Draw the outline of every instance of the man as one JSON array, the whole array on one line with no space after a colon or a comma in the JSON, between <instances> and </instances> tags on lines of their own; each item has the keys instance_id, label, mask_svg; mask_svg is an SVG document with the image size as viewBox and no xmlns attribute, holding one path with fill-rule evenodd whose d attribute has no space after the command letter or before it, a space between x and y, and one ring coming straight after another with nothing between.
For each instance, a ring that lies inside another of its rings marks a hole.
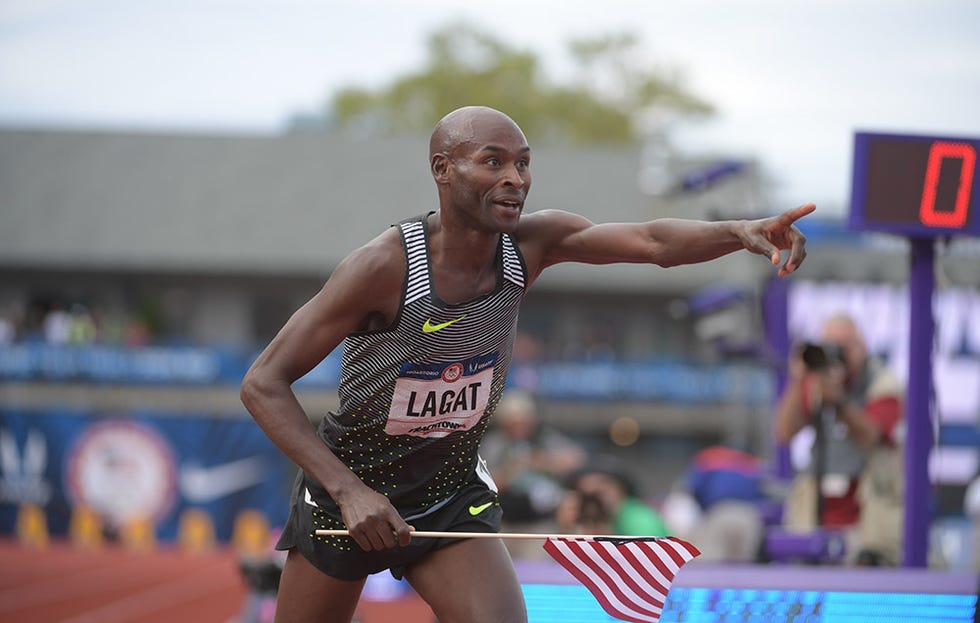
<instances>
[{"instance_id":1,"label":"man","mask_svg":"<svg viewBox=\"0 0 980 623\"><path fill-rule=\"evenodd\" d=\"M641 499L634 481L621 462L612 456L600 456L592 459L589 465L577 471L569 480L570 487L557 512L557 521L562 532L593 535L600 534L630 536L668 536L669 532L664 520L656 510Z\"/></svg>"},{"instance_id":2,"label":"man","mask_svg":"<svg viewBox=\"0 0 980 623\"><path fill-rule=\"evenodd\" d=\"M555 533L555 512L564 494L564 484L570 474L584 465L587 455L585 449L576 441L541 419L535 398L529 393L522 390L506 390L494 410L492 424L481 442L479 453L491 473L498 490L497 498L502 510L502 532ZM547 554L537 541L526 539L509 539L505 543L512 559L548 558Z\"/></svg>"},{"instance_id":3,"label":"man","mask_svg":"<svg viewBox=\"0 0 980 623\"><path fill-rule=\"evenodd\" d=\"M765 498L763 464L756 456L732 447L717 445L706 447L695 454L684 478L687 493L692 496L700 510L700 517L690 534L690 539L701 550L701 561L738 562L752 562L757 559L764 532L764 522L760 506Z\"/></svg>"},{"instance_id":4,"label":"man","mask_svg":"<svg viewBox=\"0 0 980 623\"><path fill-rule=\"evenodd\" d=\"M809 470L796 476L786 506L787 528L805 531L817 526L845 531L849 547L848 560L860 562L858 555L868 556L870 565L897 561L901 529L901 461L898 451L903 410L902 387L897 378L877 359L869 357L865 343L853 319L846 315L834 315L824 322L821 344L799 348L792 354L789 364L789 380L776 408L775 428L777 441L788 444L804 426L814 426L815 438ZM819 473L819 489L815 477Z\"/></svg>"},{"instance_id":5,"label":"man","mask_svg":"<svg viewBox=\"0 0 980 623\"><path fill-rule=\"evenodd\" d=\"M535 400L530 394L520 390L507 390L494 410L493 424L481 442L480 454L493 474L504 513L503 519L511 528L553 518L554 511L563 494L563 483L570 474L585 464L587 453L576 441L540 419Z\"/></svg>"},{"instance_id":6,"label":"man","mask_svg":"<svg viewBox=\"0 0 980 623\"><path fill-rule=\"evenodd\" d=\"M290 517L278 547L289 550L279 594L278 621L350 621L367 574L387 569L406 578L443 623L527 620L521 590L506 549L499 539L441 540L411 538L412 529L497 532L501 516L492 481L477 455L478 444L503 389L516 328L518 307L526 290L546 267L569 260L588 263L639 262L668 266L706 261L744 248L779 265L781 248L791 250L779 274L790 275L805 259L804 238L792 223L815 209L811 204L759 221L713 223L666 219L643 224L594 224L582 216L555 210L521 216L531 183L531 151L519 126L502 112L482 107L465 107L449 114L436 125L430 140L430 169L438 189L439 210L395 226L352 253L338 266L320 292L294 314L253 365L242 384L242 401L270 439L301 467ZM345 339L339 413L329 414L315 432L290 387ZM314 537L316 528L349 528L351 537Z\"/></svg>"}]
</instances>

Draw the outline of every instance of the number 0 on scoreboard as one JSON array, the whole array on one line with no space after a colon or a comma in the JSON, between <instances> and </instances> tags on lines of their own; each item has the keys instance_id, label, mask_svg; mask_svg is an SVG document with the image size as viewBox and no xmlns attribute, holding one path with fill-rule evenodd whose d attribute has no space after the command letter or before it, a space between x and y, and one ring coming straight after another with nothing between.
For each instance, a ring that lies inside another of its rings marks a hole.
<instances>
[{"instance_id":1,"label":"number 0 on scoreboard","mask_svg":"<svg viewBox=\"0 0 980 623\"><path fill-rule=\"evenodd\" d=\"M980 139L866 133L855 134L851 205L849 224L852 229L888 232L911 237L925 238L955 235L980 236L980 211L975 172Z\"/></svg>"}]
</instances>

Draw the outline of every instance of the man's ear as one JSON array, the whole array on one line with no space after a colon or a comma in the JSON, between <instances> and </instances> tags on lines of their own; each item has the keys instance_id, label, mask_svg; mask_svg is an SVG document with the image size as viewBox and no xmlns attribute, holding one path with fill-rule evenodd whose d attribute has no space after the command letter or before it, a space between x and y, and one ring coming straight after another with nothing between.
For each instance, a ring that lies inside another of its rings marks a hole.
<instances>
[{"instance_id":1,"label":"man's ear","mask_svg":"<svg viewBox=\"0 0 980 623\"><path fill-rule=\"evenodd\" d=\"M443 153L435 153L430 160L430 168L433 176L437 184L448 183L449 171L451 165L451 161L447 155Z\"/></svg>"}]
</instances>

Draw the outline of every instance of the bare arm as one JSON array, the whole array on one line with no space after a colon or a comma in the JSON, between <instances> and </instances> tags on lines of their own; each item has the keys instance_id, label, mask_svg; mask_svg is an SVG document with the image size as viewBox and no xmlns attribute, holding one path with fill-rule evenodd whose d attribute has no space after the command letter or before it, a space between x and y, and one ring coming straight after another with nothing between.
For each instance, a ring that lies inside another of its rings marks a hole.
<instances>
[{"instance_id":1,"label":"bare arm","mask_svg":"<svg viewBox=\"0 0 980 623\"><path fill-rule=\"evenodd\" d=\"M815 206L808 204L769 218L746 221L722 221L714 222L680 219L660 219L644 223L618 223L596 224L581 216L561 211L542 211L523 217L517 233L531 273L535 277L547 266L563 262L581 262L593 264L624 263L653 263L664 267L703 262L743 249L768 257L775 266L780 264L780 250L790 250L789 257L778 273L782 277L796 270L805 258L805 237L793 223L815 210Z\"/></svg>"},{"instance_id":2,"label":"bare arm","mask_svg":"<svg viewBox=\"0 0 980 623\"><path fill-rule=\"evenodd\" d=\"M774 418L774 429L776 441L781 444L787 444L808 422L808 418L804 412L802 393L802 379L790 379L787 383L786 387L776 403Z\"/></svg>"},{"instance_id":3,"label":"bare arm","mask_svg":"<svg viewBox=\"0 0 980 623\"><path fill-rule=\"evenodd\" d=\"M845 380L845 370L842 366L832 366L820 373L820 390L823 403L834 408L837 420L844 423L848 430L848 436L864 449L869 450L879 443L883 436L882 432L872 419L866 413L863 405L852 402L849 398Z\"/></svg>"},{"instance_id":4,"label":"bare arm","mask_svg":"<svg viewBox=\"0 0 980 623\"><path fill-rule=\"evenodd\" d=\"M849 436L853 439L865 450L869 450L875 447L883 438L882 432L867 416L859 405L846 401L837 405L837 417L844 422L848 429Z\"/></svg>"},{"instance_id":5,"label":"bare arm","mask_svg":"<svg viewBox=\"0 0 980 623\"><path fill-rule=\"evenodd\" d=\"M340 508L345 522L355 540L365 550L393 547L396 543L408 544L410 530L385 497L367 487L320 441L290 386L318 364L352 331L368 328L374 323L390 322L396 311L404 270L400 247L391 235L385 235L353 253L339 266L318 294L295 313L252 365L242 383L241 398L248 411L271 440L300 467L321 483Z\"/></svg>"}]
</instances>

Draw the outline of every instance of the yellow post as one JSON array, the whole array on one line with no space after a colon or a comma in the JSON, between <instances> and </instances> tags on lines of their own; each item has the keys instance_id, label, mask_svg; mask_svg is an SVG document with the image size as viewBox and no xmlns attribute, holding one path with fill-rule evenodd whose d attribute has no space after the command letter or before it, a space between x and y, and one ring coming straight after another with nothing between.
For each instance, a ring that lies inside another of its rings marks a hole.
<instances>
[{"instance_id":1,"label":"yellow post","mask_svg":"<svg viewBox=\"0 0 980 623\"><path fill-rule=\"evenodd\" d=\"M26 503L19 508L16 530L19 542L23 546L44 549L49 545L49 535L46 517L43 509L36 504Z\"/></svg>"},{"instance_id":2,"label":"yellow post","mask_svg":"<svg viewBox=\"0 0 980 623\"><path fill-rule=\"evenodd\" d=\"M239 556L245 558L263 558L269 555L271 548L271 531L268 521L261 512L248 508L237 515L233 528L232 543Z\"/></svg>"},{"instance_id":3,"label":"yellow post","mask_svg":"<svg viewBox=\"0 0 980 623\"><path fill-rule=\"evenodd\" d=\"M193 553L199 553L207 551L213 548L215 543L215 531L213 522L209 514L201 509L192 508L184 511L180 517L178 531L178 540L182 550Z\"/></svg>"},{"instance_id":4,"label":"yellow post","mask_svg":"<svg viewBox=\"0 0 980 623\"><path fill-rule=\"evenodd\" d=\"M149 552L155 550L156 542L155 526L151 518L136 516L125 521L121 528L120 533L121 541L125 548L133 551L142 552Z\"/></svg>"},{"instance_id":5,"label":"yellow post","mask_svg":"<svg viewBox=\"0 0 980 623\"><path fill-rule=\"evenodd\" d=\"M102 517L89 506L83 504L73 508L69 529L70 542L75 546L86 549L98 549L102 547L104 542Z\"/></svg>"}]
</instances>

